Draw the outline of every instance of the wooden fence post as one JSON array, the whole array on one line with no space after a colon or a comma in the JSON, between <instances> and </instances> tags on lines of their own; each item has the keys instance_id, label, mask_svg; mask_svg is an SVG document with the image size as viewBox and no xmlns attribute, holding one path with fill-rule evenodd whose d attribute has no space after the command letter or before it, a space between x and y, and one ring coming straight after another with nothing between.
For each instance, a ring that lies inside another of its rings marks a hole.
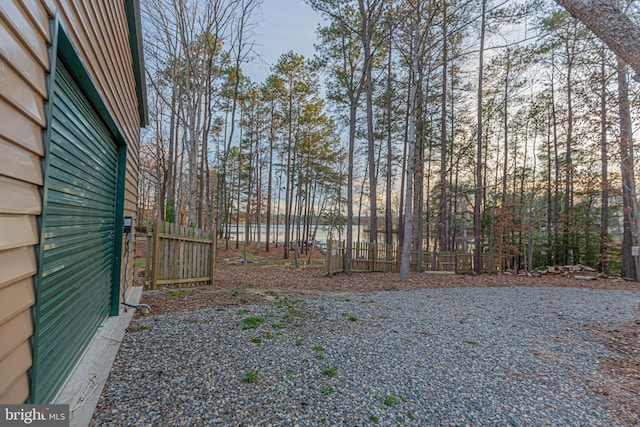
<instances>
[{"instance_id":1,"label":"wooden fence post","mask_svg":"<svg viewBox=\"0 0 640 427\"><path fill-rule=\"evenodd\" d=\"M155 219L153 227L153 238L151 268L151 289L155 290L157 286L158 275L159 271L159 241L161 230L161 220Z\"/></svg>"},{"instance_id":2,"label":"wooden fence post","mask_svg":"<svg viewBox=\"0 0 640 427\"><path fill-rule=\"evenodd\" d=\"M145 282L149 281L151 272L151 256L153 248L152 245L152 236L151 227L152 225L148 217L146 223L146 242L145 265Z\"/></svg>"},{"instance_id":3,"label":"wooden fence post","mask_svg":"<svg viewBox=\"0 0 640 427\"><path fill-rule=\"evenodd\" d=\"M214 221L213 228L211 232L211 238L210 261L210 285L214 285L214 280L216 263L217 241L216 225Z\"/></svg>"},{"instance_id":4,"label":"wooden fence post","mask_svg":"<svg viewBox=\"0 0 640 427\"><path fill-rule=\"evenodd\" d=\"M370 256L372 260L372 271L376 271L377 269L377 259L378 255L377 250L378 249L377 242L372 242L370 248L371 246L371 252Z\"/></svg>"},{"instance_id":5,"label":"wooden fence post","mask_svg":"<svg viewBox=\"0 0 640 427\"><path fill-rule=\"evenodd\" d=\"M332 240L328 240L327 253L327 275L329 276L333 275L331 270L332 266L332 256L333 258L332 251Z\"/></svg>"}]
</instances>

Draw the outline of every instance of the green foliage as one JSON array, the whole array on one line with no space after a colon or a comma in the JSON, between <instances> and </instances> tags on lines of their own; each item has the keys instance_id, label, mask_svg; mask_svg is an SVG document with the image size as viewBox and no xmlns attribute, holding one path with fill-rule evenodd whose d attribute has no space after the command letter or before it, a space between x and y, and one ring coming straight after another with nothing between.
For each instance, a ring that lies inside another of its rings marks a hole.
<instances>
[{"instance_id":1,"label":"green foliage","mask_svg":"<svg viewBox=\"0 0 640 427\"><path fill-rule=\"evenodd\" d=\"M323 375L329 377L334 377L337 373L337 368L332 366L328 366L324 368L322 372Z\"/></svg>"},{"instance_id":2,"label":"green foliage","mask_svg":"<svg viewBox=\"0 0 640 427\"><path fill-rule=\"evenodd\" d=\"M244 381L248 383L255 383L259 381L260 380L259 375L259 371L257 370L249 370L251 371L247 371L244 375L243 380Z\"/></svg>"},{"instance_id":3,"label":"green foliage","mask_svg":"<svg viewBox=\"0 0 640 427\"><path fill-rule=\"evenodd\" d=\"M261 324L266 321L264 320L266 319L259 317L249 317L242 319L245 324L243 328L244 330L249 329L255 329Z\"/></svg>"},{"instance_id":4,"label":"green foliage","mask_svg":"<svg viewBox=\"0 0 640 427\"><path fill-rule=\"evenodd\" d=\"M166 202L165 213L165 221L171 223L175 223L175 217L173 209L173 205L174 203L172 199L168 199Z\"/></svg>"},{"instance_id":5,"label":"green foliage","mask_svg":"<svg viewBox=\"0 0 640 427\"><path fill-rule=\"evenodd\" d=\"M327 386L326 386L322 388L321 393L325 395L327 395L333 393L334 391L333 387Z\"/></svg>"},{"instance_id":6,"label":"green foliage","mask_svg":"<svg viewBox=\"0 0 640 427\"><path fill-rule=\"evenodd\" d=\"M400 403L400 399L395 396L391 395L387 395L384 399L384 401L383 402L385 406L390 407L391 407L399 403Z\"/></svg>"}]
</instances>

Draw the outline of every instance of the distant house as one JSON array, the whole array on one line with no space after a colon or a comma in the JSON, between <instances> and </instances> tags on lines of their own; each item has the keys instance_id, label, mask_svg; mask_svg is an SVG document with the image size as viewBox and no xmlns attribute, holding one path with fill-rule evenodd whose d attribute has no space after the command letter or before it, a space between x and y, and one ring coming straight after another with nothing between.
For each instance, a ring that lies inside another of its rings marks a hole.
<instances>
[{"instance_id":1,"label":"distant house","mask_svg":"<svg viewBox=\"0 0 640 427\"><path fill-rule=\"evenodd\" d=\"M124 261L123 218L130 217L136 223L139 135L141 126L146 125L147 111L142 58L139 7L137 0L1 0L0 5L0 403L47 403L53 400L102 323L109 316L119 314Z\"/></svg>"}]
</instances>

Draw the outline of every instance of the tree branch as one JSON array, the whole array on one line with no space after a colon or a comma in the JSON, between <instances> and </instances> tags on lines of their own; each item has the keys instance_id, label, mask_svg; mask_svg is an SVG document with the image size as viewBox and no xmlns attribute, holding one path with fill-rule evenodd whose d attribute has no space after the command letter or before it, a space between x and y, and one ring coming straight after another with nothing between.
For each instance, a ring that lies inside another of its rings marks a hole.
<instances>
[{"instance_id":1,"label":"tree branch","mask_svg":"<svg viewBox=\"0 0 640 427\"><path fill-rule=\"evenodd\" d=\"M566 9L572 16L580 21L595 34L614 52L636 72L635 80L640 79L640 27L636 24L609 0L555 0L558 4Z\"/></svg>"}]
</instances>

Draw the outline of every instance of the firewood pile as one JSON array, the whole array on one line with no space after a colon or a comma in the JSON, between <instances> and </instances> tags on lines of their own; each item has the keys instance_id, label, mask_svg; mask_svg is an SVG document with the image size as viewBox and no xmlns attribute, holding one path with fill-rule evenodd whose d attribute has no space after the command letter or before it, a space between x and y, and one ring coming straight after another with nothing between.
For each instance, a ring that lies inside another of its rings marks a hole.
<instances>
[{"instance_id":1,"label":"firewood pile","mask_svg":"<svg viewBox=\"0 0 640 427\"><path fill-rule=\"evenodd\" d=\"M593 268L579 264L574 265L556 266L551 266L533 271L522 271L518 272L519 276L535 277L548 276L572 277L578 280L588 280L605 279L609 277L605 274L599 273ZM514 272L506 271L502 274L513 275Z\"/></svg>"}]
</instances>

